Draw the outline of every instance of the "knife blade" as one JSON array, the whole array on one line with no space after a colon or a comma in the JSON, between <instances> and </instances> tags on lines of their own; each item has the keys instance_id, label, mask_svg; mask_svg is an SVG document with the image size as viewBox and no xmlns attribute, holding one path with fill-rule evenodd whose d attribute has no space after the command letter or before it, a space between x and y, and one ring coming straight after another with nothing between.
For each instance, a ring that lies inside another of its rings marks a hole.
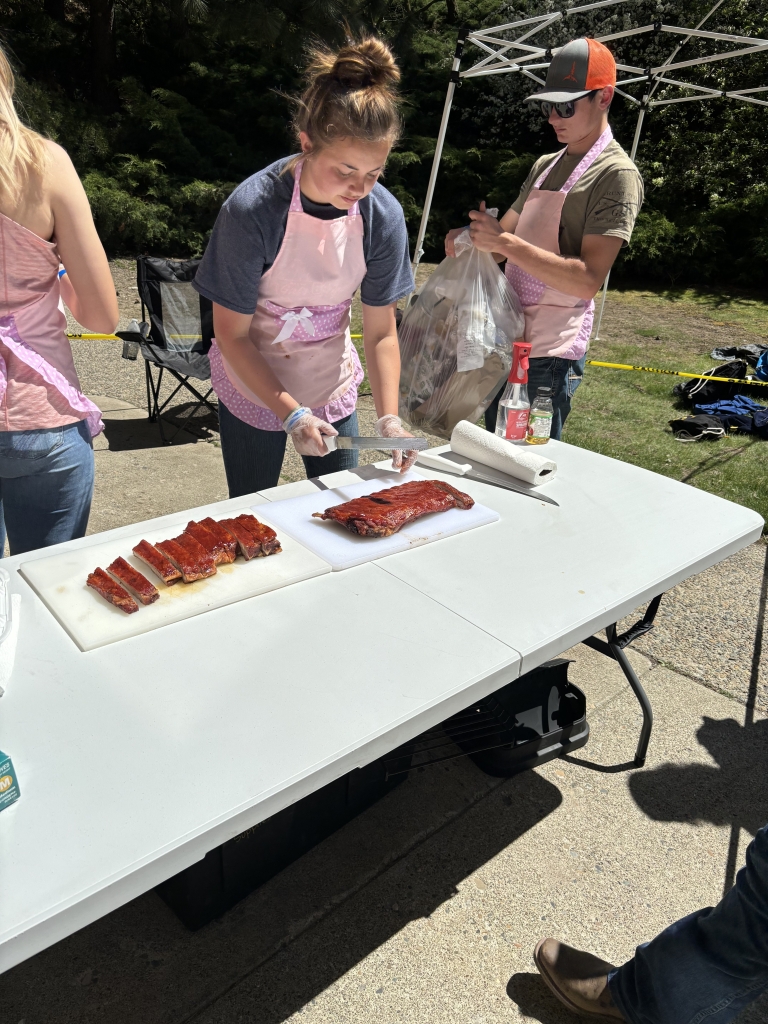
<instances>
[{"instance_id":1,"label":"knife blade","mask_svg":"<svg viewBox=\"0 0 768 1024\"><path fill-rule=\"evenodd\" d=\"M418 454L417 463L433 469L501 487L559 507L559 503L550 497L530 489L524 485L511 479L501 480L496 477L474 469L470 464L459 464L438 455L427 452Z\"/></svg>"},{"instance_id":2,"label":"knife blade","mask_svg":"<svg viewBox=\"0 0 768 1024\"><path fill-rule=\"evenodd\" d=\"M329 452L338 449L369 449L385 451L399 450L420 451L428 449L428 441L424 438L412 437L404 438L400 437L394 438L351 436L329 436L325 435L324 439Z\"/></svg>"}]
</instances>

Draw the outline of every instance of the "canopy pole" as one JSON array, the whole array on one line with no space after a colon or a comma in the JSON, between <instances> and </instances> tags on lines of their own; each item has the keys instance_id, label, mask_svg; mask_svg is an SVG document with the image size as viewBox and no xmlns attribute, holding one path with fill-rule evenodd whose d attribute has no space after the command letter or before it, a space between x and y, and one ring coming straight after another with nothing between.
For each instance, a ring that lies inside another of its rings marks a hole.
<instances>
[{"instance_id":1,"label":"canopy pole","mask_svg":"<svg viewBox=\"0 0 768 1024\"><path fill-rule=\"evenodd\" d=\"M639 144L646 111L645 96L643 103L640 109L630 154L630 159L634 162ZM600 331L606 299L609 283L610 275L609 271L604 282L599 312L594 335L592 340L596 341L600 341Z\"/></svg>"},{"instance_id":2,"label":"canopy pole","mask_svg":"<svg viewBox=\"0 0 768 1024\"><path fill-rule=\"evenodd\" d=\"M441 122L437 138L435 151L420 225L417 237L412 265L412 269L415 274L423 253L423 246L443 148L456 85L460 83L459 70L468 29L462 27L459 32Z\"/></svg>"}]
</instances>

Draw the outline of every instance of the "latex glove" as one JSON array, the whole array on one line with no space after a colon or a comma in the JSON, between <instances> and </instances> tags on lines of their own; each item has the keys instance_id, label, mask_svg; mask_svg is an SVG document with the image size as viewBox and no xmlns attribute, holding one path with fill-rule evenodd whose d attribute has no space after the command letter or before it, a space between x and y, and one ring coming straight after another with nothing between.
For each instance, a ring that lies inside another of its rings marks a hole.
<instances>
[{"instance_id":1,"label":"latex glove","mask_svg":"<svg viewBox=\"0 0 768 1024\"><path fill-rule=\"evenodd\" d=\"M300 416L296 416L290 424L289 432L298 454L305 456L324 456L329 453L322 436L337 436L338 432L332 425L313 415L310 410L305 409Z\"/></svg>"},{"instance_id":2,"label":"latex glove","mask_svg":"<svg viewBox=\"0 0 768 1024\"><path fill-rule=\"evenodd\" d=\"M454 257L457 255L455 247L455 240L467 229L463 227L450 230L445 237L445 252L447 257Z\"/></svg>"},{"instance_id":3,"label":"latex glove","mask_svg":"<svg viewBox=\"0 0 768 1024\"><path fill-rule=\"evenodd\" d=\"M407 438L415 436L404 428L401 420L397 415L389 414L380 418L376 424L376 431L379 436L388 438L399 437ZM392 464L394 469L399 469L402 474L412 467L416 460L419 451L409 450L392 450Z\"/></svg>"}]
</instances>

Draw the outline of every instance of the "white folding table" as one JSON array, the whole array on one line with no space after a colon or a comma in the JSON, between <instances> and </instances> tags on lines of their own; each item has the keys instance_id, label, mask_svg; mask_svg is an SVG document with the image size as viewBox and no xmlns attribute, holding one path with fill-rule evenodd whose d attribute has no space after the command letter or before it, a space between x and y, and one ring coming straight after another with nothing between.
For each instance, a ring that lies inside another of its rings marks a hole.
<instances>
[{"instance_id":1,"label":"white folding table","mask_svg":"<svg viewBox=\"0 0 768 1024\"><path fill-rule=\"evenodd\" d=\"M330 573L86 653L81 652L16 570L21 562L51 554L51 548L3 561L23 605L15 669L0 705L0 749L12 755L22 798L0 814L0 970L5 970L199 861L207 852L335 779L382 756L621 617L651 598L760 537L760 515L689 486L565 444L549 443L560 472L547 489L559 508L486 484L445 477L502 515L499 523L342 572ZM251 502L256 504L350 481L347 473L265 491ZM242 497L190 511L190 517L224 514L245 504ZM101 534L69 543L86 548L104 542ZM136 525L109 533L115 537L135 535ZM156 528L179 518L170 515L150 524ZM364 477L377 469L365 467L351 475Z\"/></svg>"}]
</instances>

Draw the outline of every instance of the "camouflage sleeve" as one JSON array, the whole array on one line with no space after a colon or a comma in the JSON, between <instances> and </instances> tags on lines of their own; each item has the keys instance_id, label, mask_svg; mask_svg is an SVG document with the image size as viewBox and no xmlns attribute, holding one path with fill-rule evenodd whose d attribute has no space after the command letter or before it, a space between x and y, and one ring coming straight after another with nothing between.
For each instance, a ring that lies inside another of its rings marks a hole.
<instances>
[{"instance_id":1,"label":"camouflage sleeve","mask_svg":"<svg viewBox=\"0 0 768 1024\"><path fill-rule=\"evenodd\" d=\"M587 208L584 231L584 235L607 235L621 238L625 244L629 242L644 196L642 178L636 170L629 168L620 168L605 174L595 187Z\"/></svg>"}]
</instances>

